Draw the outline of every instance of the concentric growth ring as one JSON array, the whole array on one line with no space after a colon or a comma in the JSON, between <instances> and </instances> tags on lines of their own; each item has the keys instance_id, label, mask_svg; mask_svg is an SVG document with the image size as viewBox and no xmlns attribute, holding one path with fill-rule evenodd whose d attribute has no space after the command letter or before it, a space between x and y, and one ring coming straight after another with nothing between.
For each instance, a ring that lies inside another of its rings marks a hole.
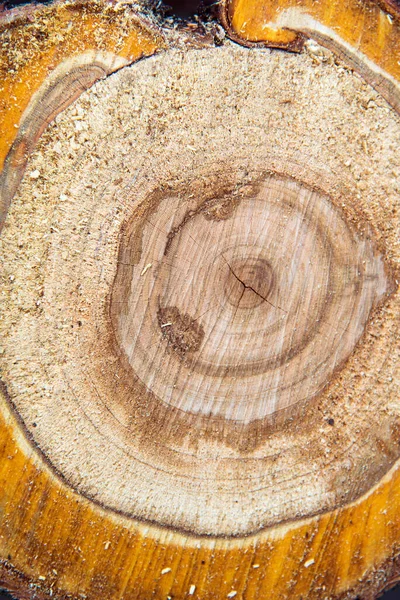
<instances>
[{"instance_id":1,"label":"concentric growth ring","mask_svg":"<svg viewBox=\"0 0 400 600\"><path fill-rule=\"evenodd\" d=\"M28 159L26 172L11 203L1 236L2 280L0 333L2 337L2 379L10 400L38 447L72 487L107 507L134 518L199 535L244 536L270 525L341 506L369 489L398 458L400 415L394 375L387 376L399 311L394 263L400 260L398 243L386 215L397 207L397 183L391 172L400 168L398 148L399 124L379 96L358 78L329 61L316 65L309 56L246 50L228 42L222 48L171 50L122 70L94 86L58 117ZM31 108L40 125L28 131L31 147L49 117L49 106ZM23 169L9 160L4 179L7 195L14 191L7 182L20 180ZM355 111L352 99L374 97L374 111ZM56 78L56 100L70 84L68 71Z\"/></svg>"},{"instance_id":2,"label":"concentric growth ring","mask_svg":"<svg viewBox=\"0 0 400 600\"><path fill-rule=\"evenodd\" d=\"M354 231L326 196L288 178L269 175L253 185L239 186L231 199L224 198L224 212L218 211L218 198L202 202L198 197L187 200L170 192L147 217L140 231L134 217L122 238L121 256L133 255L128 245L141 236L141 256L133 266L121 260L113 287L112 320L116 337L135 373L160 400L183 411L222 417L245 423L259 419L311 397L323 387L337 367L348 357L360 335L373 305L385 287L385 275L379 260L375 260L371 246L358 240Z\"/></svg>"}]
</instances>

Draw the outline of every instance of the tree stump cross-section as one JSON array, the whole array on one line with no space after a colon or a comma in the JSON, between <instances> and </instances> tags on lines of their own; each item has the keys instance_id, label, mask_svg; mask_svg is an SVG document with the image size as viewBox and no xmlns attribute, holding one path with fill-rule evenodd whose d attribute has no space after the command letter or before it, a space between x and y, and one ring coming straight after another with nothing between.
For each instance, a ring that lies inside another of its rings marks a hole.
<instances>
[{"instance_id":1,"label":"tree stump cross-section","mask_svg":"<svg viewBox=\"0 0 400 600\"><path fill-rule=\"evenodd\" d=\"M272 26L257 30L262 3L246 7L234 2L220 7L221 20L232 39L215 42L215 22L169 29L152 15L106 4L58 5L17 12L2 23L5 41L34 24L63 38L58 62L52 36L40 50L34 92L29 100L19 89L16 76L9 84L24 111L8 108L1 180L1 370L2 392L1 500L0 579L21 597L155 598L372 598L395 578L399 525L397 516L400 415L399 396L399 149L398 81L390 60L375 59L369 45L353 46L340 19L333 35L324 12L314 13L304 5L297 32L290 31L294 9L283 7L278 23L286 32L279 41ZM99 33L84 43L68 29L69 10L82 15ZM395 28L399 28L397 12L365 3L365 23L376 9ZM253 29L237 24L251 8ZM12 134L10 117L21 119ZM124 44L116 42L115 31L123 32ZM14 64L22 79L26 64ZM291 52L261 46L286 46Z\"/></svg>"}]
</instances>

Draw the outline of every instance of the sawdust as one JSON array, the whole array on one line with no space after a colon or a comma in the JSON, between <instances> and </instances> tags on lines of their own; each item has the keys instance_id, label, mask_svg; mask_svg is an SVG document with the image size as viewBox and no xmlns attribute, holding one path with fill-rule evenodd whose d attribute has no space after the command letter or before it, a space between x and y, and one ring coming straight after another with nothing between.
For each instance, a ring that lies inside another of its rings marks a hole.
<instances>
[{"instance_id":1,"label":"sawdust","mask_svg":"<svg viewBox=\"0 0 400 600\"><path fill-rule=\"evenodd\" d=\"M28 165L27 173L12 204L1 241L2 278L1 323L3 377L16 408L40 448L75 488L108 506L143 519L204 534L243 535L274 523L315 513L345 503L367 490L398 459L399 394L398 293L372 315L363 339L344 368L305 412L271 432L260 427L261 442L244 456L237 448L198 433L182 435L179 443L172 437L173 423L153 424L153 436L142 442L145 421L153 418L146 395L128 393L119 382L124 370L110 353L105 310L115 274L121 228L132 212L156 188L166 190L192 176L199 179L218 165L243 179L248 171L280 171L324 190L362 237L372 235L395 279L399 265L400 121L385 101L360 78L335 61L328 51L299 56L264 50L249 50L227 43L219 48L171 52L140 62L95 85L50 125Z\"/></svg>"}]
</instances>

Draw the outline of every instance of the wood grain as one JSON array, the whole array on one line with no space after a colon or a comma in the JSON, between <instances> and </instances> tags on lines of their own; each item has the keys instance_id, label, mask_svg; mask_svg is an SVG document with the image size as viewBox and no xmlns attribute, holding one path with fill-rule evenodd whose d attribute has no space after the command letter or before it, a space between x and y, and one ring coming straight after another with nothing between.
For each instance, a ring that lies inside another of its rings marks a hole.
<instances>
[{"instance_id":1,"label":"wood grain","mask_svg":"<svg viewBox=\"0 0 400 600\"><path fill-rule=\"evenodd\" d=\"M390 288L382 260L365 241L358 239L329 201L316 191L284 178L271 177L250 183L234 181L222 191L209 183L206 197L202 202L198 193L188 193L191 184L186 183L181 191L160 199L155 211L146 215L144 225L139 225L134 214L120 246L120 260L111 300L112 320L117 341L132 368L150 391L178 410L245 424L267 417L313 397L349 355L362 333L369 314ZM137 238L141 240L141 254L137 256ZM183 195L194 196L193 201L184 202ZM162 378L154 378L154 373L163 372Z\"/></svg>"},{"instance_id":2,"label":"wood grain","mask_svg":"<svg viewBox=\"0 0 400 600\"><path fill-rule=\"evenodd\" d=\"M0 579L21 598L297 598L372 598L398 577L399 340L398 335L398 163L399 118L380 95L393 99L351 74L334 54L314 42L302 55L239 48L227 41L221 49L211 46L209 34L190 42L190 34L152 30L154 48L169 45L168 50L100 81L70 106L65 107L100 76L124 65L105 33L103 48L66 55L29 104L3 170L2 297L2 382L0 468ZM109 9L100 6L95 18L101 20Z\"/></svg>"},{"instance_id":3,"label":"wood grain","mask_svg":"<svg viewBox=\"0 0 400 600\"><path fill-rule=\"evenodd\" d=\"M225 0L220 7L220 16L229 33L234 39L246 44L264 43L268 46L300 51L306 39L310 38L330 49L352 68L357 71L372 85L399 111L400 107L400 23L399 10L392 3L367 0L357 0L344 3L339 0L331 2L323 2L288 0ZM315 59L322 60L323 56L316 46Z\"/></svg>"},{"instance_id":4,"label":"wood grain","mask_svg":"<svg viewBox=\"0 0 400 600\"><path fill-rule=\"evenodd\" d=\"M3 462L1 471L2 507L2 530L0 536L2 582L22 598L67 597L67 593L75 597L142 598L152 594L155 598L188 597L190 586L195 585L194 598L215 599L217 589L220 598L224 598L233 590L240 597L252 600L271 597L282 598L337 598L374 597L389 581L393 583L399 575L398 561L399 495L400 476L397 468L387 474L379 486L360 501L341 509L304 522L296 523L243 540L206 540L141 526L103 510L71 491L66 485L59 481L32 449L14 418L3 406L1 420ZM297 573L296 578L287 579L286 572ZM172 568L165 575L160 574L164 568Z\"/></svg>"},{"instance_id":5,"label":"wood grain","mask_svg":"<svg viewBox=\"0 0 400 600\"><path fill-rule=\"evenodd\" d=\"M94 2L84 3L76 2L67 4L59 3L33 11L29 6L5 14L0 21L0 33L2 40L0 59L1 78L0 101L0 125L2 133L0 144L0 163L2 170L0 185L1 227L8 207L25 169L26 162L42 132L54 117L96 81L146 55L150 55L163 45L161 33L143 18L139 20L129 9Z\"/></svg>"}]
</instances>

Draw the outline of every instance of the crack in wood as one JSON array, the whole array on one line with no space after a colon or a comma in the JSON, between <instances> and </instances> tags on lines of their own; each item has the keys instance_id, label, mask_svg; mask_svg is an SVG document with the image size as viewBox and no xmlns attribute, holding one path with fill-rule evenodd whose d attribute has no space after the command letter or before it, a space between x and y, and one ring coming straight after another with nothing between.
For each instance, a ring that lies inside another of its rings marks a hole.
<instances>
[{"instance_id":1,"label":"crack in wood","mask_svg":"<svg viewBox=\"0 0 400 600\"><path fill-rule=\"evenodd\" d=\"M250 285L247 284L239 278L232 268L231 266L224 256L222 255L227 264L230 271L237 280L244 288L243 292L239 300L238 305L239 305L244 293L246 289L248 289L255 293L261 299L274 308L282 311L286 313L287 315L287 311L276 305L275 305L266 298Z\"/></svg>"}]
</instances>

